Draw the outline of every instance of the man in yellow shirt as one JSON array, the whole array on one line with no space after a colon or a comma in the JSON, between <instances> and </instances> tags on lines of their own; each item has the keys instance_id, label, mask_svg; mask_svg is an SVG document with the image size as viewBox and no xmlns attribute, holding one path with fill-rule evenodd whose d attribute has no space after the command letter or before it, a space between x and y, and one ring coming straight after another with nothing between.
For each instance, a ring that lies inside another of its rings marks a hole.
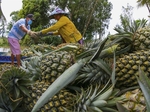
<instances>
[{"instance_id":1,"label":"man in yellow shirt","mask_svg":"<svg viewBox=\"0 0 150 112\"><path fill-rule=\"evenodd\" d=\"M54 19L58 21L53 25L48 28L44 29L39 32L37 32L37 35L60 35L62 38L64 42L69 43L74 43L78 42L79 44L83 44L83 41L81 33L78 31L76 27L70 19L66 16L65 16L67 13L61 9L57 7L51 14L50 17L52 19Z\"/></svg>"}]
</instances>

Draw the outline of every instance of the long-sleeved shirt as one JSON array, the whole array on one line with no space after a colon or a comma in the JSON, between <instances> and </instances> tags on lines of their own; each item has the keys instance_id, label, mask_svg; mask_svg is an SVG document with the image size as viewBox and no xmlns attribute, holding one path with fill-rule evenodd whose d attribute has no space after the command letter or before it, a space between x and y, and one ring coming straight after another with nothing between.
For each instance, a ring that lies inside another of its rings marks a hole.
<instances>
[{"instance_id":1,"label":"long-sleeved shirt","mask_svg":"<svg viewBox=\"0 0 150 112\"><path fill-rule=\"evenodd\" d=\"M82 37L81 33L79 32L73 23L68 17L64 16L62 16L55 24L46 29L44 29L42 30L42 34L45 34L49 32L53 32L54 35L61 35L62 38L68 43L74 43L79 41Z\"/></svg>"}]
</instances>

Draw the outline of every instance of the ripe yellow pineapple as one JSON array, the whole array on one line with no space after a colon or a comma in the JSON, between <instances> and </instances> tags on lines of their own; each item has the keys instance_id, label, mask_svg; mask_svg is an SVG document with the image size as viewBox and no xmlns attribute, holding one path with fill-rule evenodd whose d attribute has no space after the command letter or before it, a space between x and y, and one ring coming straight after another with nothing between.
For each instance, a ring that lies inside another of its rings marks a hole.
<instances>
[{"instance_id":1,"label":"ripe yellow pineapple","mask_svg":"<svg viewBox=\"0 0 150 112\"><path fill-rule=\"evenodd\" d=\"M123 101L119 101L120 104L121 102L122 106L123 106L130 112L146 112L146 104L143 93L142 92L140 89L136 89L128 91L122 95L120 96L125 99Z\"/></svg>"}]
</instances>

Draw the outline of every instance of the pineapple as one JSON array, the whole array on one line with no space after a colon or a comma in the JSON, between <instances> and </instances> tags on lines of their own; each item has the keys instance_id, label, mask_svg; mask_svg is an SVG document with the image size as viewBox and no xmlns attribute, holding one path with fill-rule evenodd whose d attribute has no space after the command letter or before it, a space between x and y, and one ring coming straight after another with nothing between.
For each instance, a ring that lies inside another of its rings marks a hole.
<instances>
[{"instance_id":1,"label":"pineapple","mask_svg":"<svg viewBox=\"0 0 150 112\"><path fill-rule=\"evenodd\" d=\"M68 68L74 64L76 60L74 59L77 57L75 57L77 53L71 52L69 50L66 46L64 47L58 48L58 50L57 49L53 52L51 52L48 54L42 56L40 62L41 76L41 80L38 81L30 87L31 93L32 98L28 97L24 99L24 102L27 104L31 104L27 106L30 112L31 110L42 94L63 72ZM67 104L73 104L69 101L67 101L67 100L64 96L64 100L65 100L70 103L65 103L65 105L62 104L59 98L57 100L57 102L60 102L59 105L50 105L55 102L53 100L54 96L45 104L40 109L39 111L43 111L41 109L43 109L45 111L52 111L53 108L57 108L58 109L57 111L66 111L62 109L62 107L70 109L68 108L71 107ZM65 91L63 90L68 91L65 89L61 89L57 94L58 96L60 95L62 90ZM58 51L62 48L67 48L67 51ZM66 91L66 94L70 95L71 98L73 98L73 97L72 93L68 92L68 94ZM59 107L60 107L59 110L58 107Z\"/></svg>"},{"instance_id":2,"label":"pineapple","mask_svg":"<svg viewBox=\"0 0 150 112\"><path fill-rule=\"evenodd\" d=\"M117 82L116 87L121 88L126 87L130 87L138 85L138 83L136 77L137 75L138 77L138 69L140 65L141 69L146 73L144 74L148 76L149 78L150 76L150 50L145 51L143 50L139 50L141 51L136 51L132 53L127 54L129 55L124 55L123 57L116 60L116 76Z\"/></svg>"},{"instance_id":3,"label":"pineapple","mask_svg":"<svg viewBox=\"0 0 150 112\"><path fill-rule=\"evenodd\" d=\"M120 101L124 99L123 97L118 97L114 96L118 93L118 89L117 91L112 84L108 85L107 84L102 88L95 83L96 84L88 85L90 86L86 89L81 88L81 92L77 91L76 95L76 99L74 99L74 105L72 109L73 110L66 109L67 111L65 112L119 112L116 110L118 110L116 106L116 102Z\"/></svg>"},{"instance_id":4,"label":"pineapple","mask_svg":"<svg viewBox=\"0 0 150 112\"><path fill-rule=\"evenodd\" d=\"M149 49L149 42L150 44L149 34L150 28L147 24L146 26L147 20L143 19L140 21L127 21L124 23L128 24L128 25L116 26L114 29L117 33L113 35L110 35L109 37L108 46L110 46L114 44L119 44L118 49L117 47L117 52L121 52L121 54L124 53L129 52L127 53L133 52L139 50L145 50Z\"/></svg>"},{"instance_id":5,"label":"pineapple","mask_svg":"<svg viewBox=\"0 0 150 112\"><path fill-rule=\"evenodd\" d=\"M135 34L134 38L133 47L135 50L145 50L150 48L150 27L146 27L138 29L136 33Z\"/></svg>"},{"instance_id":6,"label":"pineapple","mask_svg":"<svg viewBox=\"0 0 150 112\"><path fill-rule=\"evenodd\" d=\"M130 90L126 92L122 95L121 96L124 100L123 101L119 101L120 104L124 107L130 112L146 112L146 105L144 96L141 90L139 89L133 89L135 90Z\"/></svg>"},{"instance_id":7,"label":"pineapple","mask_svg":"<svg viewBox=\"0 0 150 112\"><path fill-rule=\"evenodd\" d=\"M24 98L24 104L28 106L27 107L28 110L31 111L33 107L36 103L39 98L42 94L42 93L46 91L49 86L68 68L74 63L74 55L66 51L59 51L57 52L53 52L40 58L40 60L37 56L37 58L32 58L29 62L28 64L32 62L33 63L29 65L33 67L30 67L23 70L27 70L32 72L30 73L36 73L35 76L33 79L36 79L36 81L37 82L30 87L29 88L31 97L28 97ZM65 112L63 108L64 107L70 107L69 105L73 104L71 103L66 103L72 100L69 99L73 98L73 94L64 89L65 90L62 90L51 99L41 108L40 108L39 112L51 111L54 112L58 111L61 112ZM40 70L39 72L36 72L36 70L39 66ZM35 78L35 77L40 76L40 80L37 80L39 78ZM36 66L35 67L36 63L38 63L38 66ZM41 73L41 75L36 75L39 73ZM39 62L35 60L39 60L41 62ZM28 105L26 104L30 104ZM35 65L34 64L35 62Z\"/></svg>"},{"instance_id":8,"label":"pineapple","mask_svg":"<svg viewBox=\"0 0 150 112\"><path fill-rule=\"evenodd\" d=\"M73 64L74 64L75 60L74 59L74 55L69 53L69 52L64 51L60 51L58 52L54 52L49 55L45 56L41 59L40 67L42 74L42 80L47 80L52 83L53 82L68 68Z\"/></svg>"},{"instance_id":9,"label":"pineapple","mask_svg":"<svg viewBox=\"0 0 150 112\"><path fill-rule=\"evenodd\" d=\"M65 89L63 89L59 91L60 92L56 94L50 99L48 101L45 105L40 108L38 112L65 112L64 109L64 107L69 108L69 107L71 108L73 103L72 100L75 97L74 94L73 94ZM45 92L50 85L51 83L47 81L46 82L42 81L41 82L37 81L34 85L28 88L30 91L30 96L32 97L28 97L26 96L23 101L24 101L24 105L25 105L28 111L31 111L39 98L42 94L43 93Z\"/></svg>"}]
</instances>

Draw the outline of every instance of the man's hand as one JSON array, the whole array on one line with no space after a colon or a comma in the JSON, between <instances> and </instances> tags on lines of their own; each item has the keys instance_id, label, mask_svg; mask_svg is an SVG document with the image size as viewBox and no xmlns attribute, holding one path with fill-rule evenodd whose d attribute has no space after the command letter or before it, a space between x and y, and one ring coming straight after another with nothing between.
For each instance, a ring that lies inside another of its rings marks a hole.
<instances>
[{"instance_id":1,"label":"man's hand","mask_svg":"<svg viewBox=\"0 0 150 112\"><path fill-rule=\"evenodd\" d=\"M28 30L27 34L32 37L35 38L37 38L39 36L35 33L37 32L29 31Z\"/></svg>"}]
</instances>

